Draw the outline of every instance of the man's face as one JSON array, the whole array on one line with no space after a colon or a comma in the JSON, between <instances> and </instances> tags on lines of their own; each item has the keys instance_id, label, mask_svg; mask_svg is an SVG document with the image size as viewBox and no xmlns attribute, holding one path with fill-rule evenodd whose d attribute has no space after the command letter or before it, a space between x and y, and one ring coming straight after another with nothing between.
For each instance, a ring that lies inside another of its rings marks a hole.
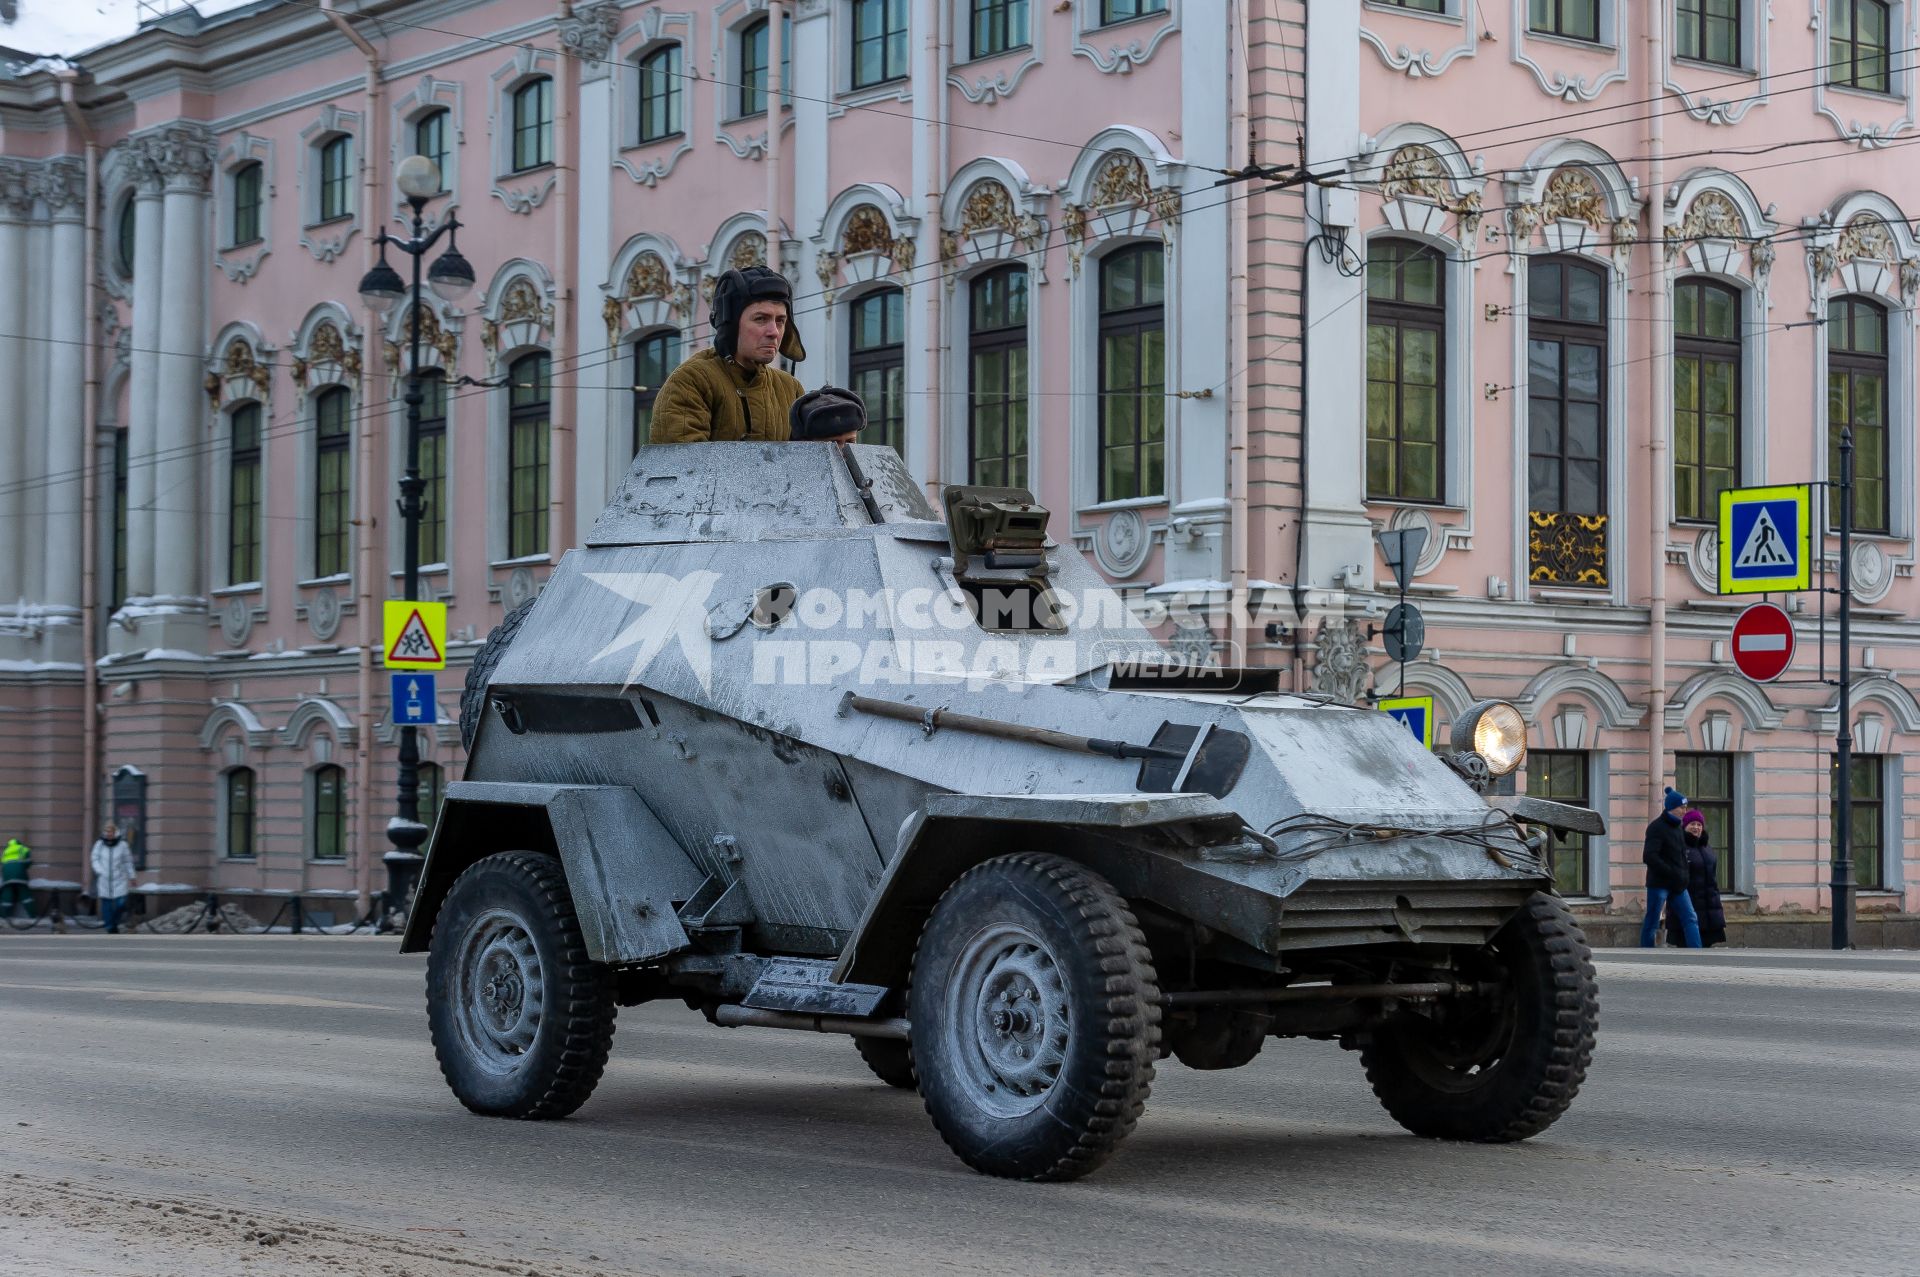
<instances>
[{"instance_id":1,"label":"man's face","mask_svg":"<svg viewBox=\"0 0 1920 1277\"><path fill-rule=\"evenodd\" d=\"M783 303L774 301L756 301L749 305L743 313L739 322L735 357L740 361L759 365L769 364L777 357L788 321L787 308Z\"/></svg>"}]
</instances>

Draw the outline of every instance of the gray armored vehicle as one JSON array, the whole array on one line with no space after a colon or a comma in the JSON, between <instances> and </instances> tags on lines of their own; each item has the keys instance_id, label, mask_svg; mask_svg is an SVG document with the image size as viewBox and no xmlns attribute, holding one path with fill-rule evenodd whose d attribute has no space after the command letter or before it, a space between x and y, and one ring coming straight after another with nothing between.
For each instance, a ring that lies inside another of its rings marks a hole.
<instances>
[{"instance_id":1,"label":"gray armored vehicle","mask_svg":"<svg viewBox=\"0 0 1920 1277\"><path fill-rule=\"evenodd\" d=\"M1460 719L1449 757L1432 754L1389 716L1277 691L1272 671L1180 668L1020 489L948 488L936 513L892 450L868 445L704 443L644 448L583 547L566 554L536 602L508 616L476 657L461 709L470 762L440 809L403 948L427 952L430 1029L442 1072L462 1104L484 1115L556 1119L580 1107L603 1074L618 1006L677 998L715 1024L845 1033L881 1080L919 1092L939 1134L974 1169L1024 1179L1071 1179L1099 1165L1137 1124L1159 1059L1215 1070L1247 1064L1273 1035L1332 1039L1356 1050L1376 1094L1399 1123L1422 1136L1501 1142L1537 1134L1564 1112L1584 1079L1598 1018L1586 940L1557 897L1544 858L1552 828L1599 831L1593 812L1489 792L1522 762L1526 725L1511 705L1485 702Z\"/></svg>"}]
</instances>

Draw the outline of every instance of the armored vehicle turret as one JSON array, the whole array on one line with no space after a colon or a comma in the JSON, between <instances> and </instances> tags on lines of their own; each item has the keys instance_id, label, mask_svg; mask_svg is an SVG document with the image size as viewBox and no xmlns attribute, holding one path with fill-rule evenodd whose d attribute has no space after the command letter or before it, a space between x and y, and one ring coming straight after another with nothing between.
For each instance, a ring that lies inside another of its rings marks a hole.
<instances>
[{"instance_id":1,"label":"armored vehicle turret","mask_svg":"<svg viewBox=\"0 0 1920 1277\"><path fill-rule=\"evenodd\" d=\"M470 762L442 805L402 947L427 953L432 1040L451 1089L476 1113L560 1118L588 1099L608 1057L617 1006L677 998L716 1024L846 1033L882 1081L919 1090L941 1136L973 1168L1010 1178L1072 1179L1103 1162L1139 1120L1159 1060L1213 1070L1247 1064L1272 1035L1334 1039L1354 1050L1390 1115L1419 1135L1486 1141L1526 1138L1554 1122L1582 1084L1597 1022L1594 976L1584 938L1554 891L1544 851L1553 828L1599 831L1594 813L1489 791L1524 758L1525 722L1512 706L1486 702L1462 716L1444 759L1385 714L1276 690L1274 671L1181 668L1075 549L1048 536L1048 514L1022 489L951 488L936 511L891 449L864 445L708 443L644 448L586 541L558 564L537 600L508 616L474 660L461 709Z\"/></svg>"}]
</instances>

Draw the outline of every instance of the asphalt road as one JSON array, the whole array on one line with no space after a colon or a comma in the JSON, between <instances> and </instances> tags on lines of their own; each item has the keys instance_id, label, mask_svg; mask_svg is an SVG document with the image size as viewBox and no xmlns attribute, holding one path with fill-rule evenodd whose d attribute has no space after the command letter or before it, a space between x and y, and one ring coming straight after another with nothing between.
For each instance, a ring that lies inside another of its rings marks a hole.
<instances>
[{"instance_id":1,"label":"asphalt road","mask_svg":"<svg viewBox=\"0 0 1920 1277\"><path fill-rule=\"evenodd\" d=\"M468 1277L474 1274L1045 1273L1920 1273L1920 954L1603 953L1601 1047L1574 1109L1545 1135L1513 1147L1452 1146L1405 1136L1373 1101L1355 1057L1325 1043L1277 1042L1241 1071L1203 1075L1166 1061L1141 1127L1106 1168L1078 1184L1033 1187L976 1176L945 1151L914 1098L872 1082L846 1040L758 1029L715 1030L679 1006L622 1011L611 1069L587 1107L564 1123L518 1124L469 1116L443 1086L428 1046L422 1007L423 961L366 938L0 936L0 1274L220 1277L245 1273Z\"/></svg>"}]
</instances>

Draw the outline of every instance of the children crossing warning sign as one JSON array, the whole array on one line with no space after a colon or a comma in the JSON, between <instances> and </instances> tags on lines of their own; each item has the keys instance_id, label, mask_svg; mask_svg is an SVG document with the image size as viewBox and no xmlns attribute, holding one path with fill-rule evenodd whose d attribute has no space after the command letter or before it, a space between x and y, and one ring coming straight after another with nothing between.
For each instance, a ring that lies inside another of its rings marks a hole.
<instances>
[{"instance_id":1,"label":"children crossing warning sign","mask_svg":"<svg viewBox=\"0 0 1920 1277\"><path fill-rule=\"evenodd\" d=\"M446 663L446 603L389 599L383 604L384 664L390 670L436 670L444 668Z\"/></svg>"},{"instance_id":2,"label":"children crossing warning sign","mask_svg":"<svg viewBox=\"0 0 1920 1277\"><path fill-rule=\"evenodd\" d=\"M1718 592L1723 595L1803 590L1809 587L1811 576L1811 488L1809 484L1723 490L1720 499Z\"/></svg>"}]
</instances>

